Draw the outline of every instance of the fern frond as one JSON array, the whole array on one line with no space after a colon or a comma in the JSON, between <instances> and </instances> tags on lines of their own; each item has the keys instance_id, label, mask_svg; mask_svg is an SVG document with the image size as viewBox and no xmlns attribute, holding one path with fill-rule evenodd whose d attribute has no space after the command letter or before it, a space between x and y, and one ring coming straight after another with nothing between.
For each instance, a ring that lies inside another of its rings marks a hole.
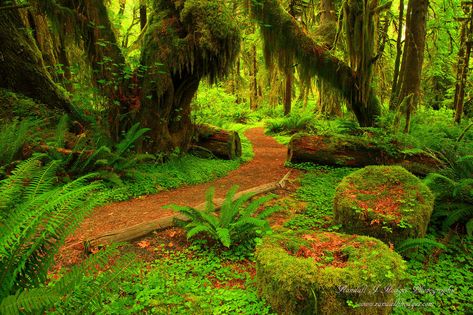
<instances>
[{"instance_id":1,"label":"fern frond","mask_svg":"<svg viewBox=\"0 0 473 315\"><path fill-rule=\"evenodd\" d=\"M206 201L206 207L205 211L211 213L213 213L215 210L214 202L213 202L215 191L215 187L213 186L207 189L205 197Z\"/></svg>"},{"instance_id":2,"label":"fern frond","mask_svg":"<svg viewBox=\"0 0 473 315\"><path fill-rule=\"evenodd\" d=\"M229 229L225 228L217 228L216 230L218 237L218 239L222 244L223 245L228 248L231 246L232 242Z\"/></svg>"},{"instance_id":3,"label":"fern frond","mask_svg":"<svg viewBox=\"0 0 473 315\"><path fill-rule=\"evenodd\" d=\"M212 236L214 233L208 226L202 225L197 225L189 230L187 233L187 239L189 239L198 234L204 232Z\"/></svg>"},{"instance_id":4,"label":"fern frond","mask_svg":"<svg viewBox=\"0 0 473 315\"><path fill-rule=\"evenodd\" d=\"M261 219L265 219L272 215L274 213L278 212L282 210L282 207L278 206L271 206L273 207L268 207L256 216L256 218Z\"/></svg>"},{"instance_id":5,"label":"fern frond","mask_svg":"<svg viewBox=\"0 0 473 315\"><path fill-rule=\"evenodd\" d=\"M252 201L241 213L242 217L248 217L253 215L257 210L257 209L265 203L275 198L275 196L273 195L268 195L263 197L262 197Z\"/></svg>"},{"instance_id":6,"label":"fern frond","mask_svg":"<svg viewBox=\"0 0 473 315\"><path fill-rule=\"evenodd\" d=\"M136 123L131 127L125 135L124 139L117 144L116 147L116 153L119 157L120 156L124 153L142 136L151 129L149 128L143 128L139 129L139 123Z\"/></svg>"},{"instance_id":7,"label":"fern frond","mask_svg":"<svg viewBox=\"0 0 473 315\"><path fill-rule=\"evenodd\" d=\"M460 221L465 221L465 223L471 218L473 217L473 207L469 206L465 206L465 207L458 208L458 209L452 212L447 216L442 225L443 229L447 229L448 228L454 224Z\"/></svg>"},{"instance_id":8,"label":"fern frond","mask_svg":"<svg viewBox=\"0 0 473 315\"><path fill-rule=\"evenodd\" d=\"M412 238L406 240L402 242L397 246L396 251L401 252L399 253L405 252L412 249L421 248L428 249L435 248L439 248L445 250L446 246L443 244L431 239L425 238L418 238L412 239Z\"/></svg>"},{"instance_id":9,"label":"fern frond","mask_svg":"<svg viewBox=\"0 0 473 315\"><path fill-rule=\"evenodd\" d=\"M468 221L465 225L467 233L467 235L471 237L472 235L473 237L473 218L469 219Z\"/></svg>"}]
</instances>

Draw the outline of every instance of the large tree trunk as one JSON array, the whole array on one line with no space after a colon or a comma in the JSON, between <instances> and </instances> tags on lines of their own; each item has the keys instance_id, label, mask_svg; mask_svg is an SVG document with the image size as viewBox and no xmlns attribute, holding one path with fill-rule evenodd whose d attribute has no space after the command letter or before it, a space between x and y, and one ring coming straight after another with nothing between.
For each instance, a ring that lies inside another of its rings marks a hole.
<instances>
[{"instance_id":1,"label":"large tree trunk","mask_svg":"<svg viewBox=\"0 0 473 315\"><path fill-rule=\"evenodd\" d=\"M150 128L149 137L142 143L141 150L149 152L169 152L177 148L185 152L189 148L193 132L191 120L191 101L197 90L201 79L205 76L209 77L211 82L226 75L230 69L240 49L240 39L238 26L232 22L226 10L216 12L215 7L216 3L210 2L182 2L176 3L170 0L159 0L156 5L155 12L150 18L144 40L141 61L142 66L146 69L142 79L141 102L136 114L141 126Z\"/></svg>"},{"instance_id":2,"label":"large tree trunk","mask_svg":"<svg viewBox=\"0 0 473 315\"><path fill-rule=\"evenodd\" d=\"M400 91L397 100L398 107L405 100L406 107L405 109L406 119L405 132L409 131L410 120L412 112L418 105L420 97L420 91L422 68L424 58L424 54L426 30L426 21L429 0L409 0L407 9L406 22L405 46L403 60L401 67L399 87Z\"/></svg>"},{"instance_id":3,"label":"large tree trunk","mask_svg":"<svg viewBox=\"0 0 473 315\"><path fill-rule=\"evenodd\" d=\"M327 48L317 43L299 26L297 21L288 14L280 5L278 1L274 0L263 0L258 2L251 2L253 16L258 19L268 50L274 53L281 51L293 53L296 59L300 64L303 77L311 77L316 75L337 90L347 101L361 126L374 126L376 119L380 114L380 106L373 89L369 86L367 93L362 90L360 83L362 81L361 74L355 71L342 61L331 55Z\"/></svg>"},{"instance_id":4,"label":"large tree trunk","mask_svg":"<svg viewBox=\"0 0 473 315\"><path fill-rule=\"evenodd\" d=\"M288 147L288 153L287 160L294 163L311 162L316 164L336 166L362 167L370 165L400 165L404 167L415 174L423 175L437 171L444 166L442 162L426 152L404 153L402 149L394 146L389 151L384 147L378 145L373 141L354 136L326 136L322 135L306 136L296 135L291 140Z\"/></svg>"},{"instance_id":5,"label":"large tree trunk","mask_svg":"<svg viewBox=\"0 0 473 315\"><path fill-rule=\"evenodd\" d=\"M45 67L41 54L36 45L34 40L22 23L20 15L17 9L5 10L0 10L0 87L10 89L40 101L49 107L63 111L68 114L74 119L84 123L84 119L80 113L71 103L64 93L53 81Z\"/></svg>"}]
</instances>

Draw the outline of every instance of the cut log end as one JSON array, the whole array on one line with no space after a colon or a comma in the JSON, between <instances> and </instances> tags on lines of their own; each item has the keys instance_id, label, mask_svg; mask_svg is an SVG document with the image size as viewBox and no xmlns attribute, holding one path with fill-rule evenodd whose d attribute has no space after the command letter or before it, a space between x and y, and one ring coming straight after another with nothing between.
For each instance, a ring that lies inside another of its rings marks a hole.
<instances>
[{"instance_id":1,"label":"cut log end","mask_svg":"<svg viewBox=\"0 0 473 315\"><path fill-rule=\"evenodd\" d=\"M230 131L207 125L195 125L195 138L196 140L193 146L193 151L205 156L210 154L216 157L229 160L241 157L242 151L241 141L239 135L236 131Z\"/></svg>"}]
</instances>

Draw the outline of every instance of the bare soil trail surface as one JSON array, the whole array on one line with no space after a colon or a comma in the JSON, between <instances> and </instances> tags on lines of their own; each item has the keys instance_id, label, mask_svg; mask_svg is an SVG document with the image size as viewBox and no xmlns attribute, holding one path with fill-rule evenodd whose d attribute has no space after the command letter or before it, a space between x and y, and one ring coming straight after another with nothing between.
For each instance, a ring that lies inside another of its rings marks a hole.
<instances>
[{"instance_id":1,"label":"bare soil trail surface","mask_svg":"<svg viewBox=\"0 0 473 315\"><path fill-rule=\"evenodd\" d=\"M69 250L83 250L81 242L111 231L127 227L174 214L173 210L162 208L170 204L196 206L205 200L205 193L209 187L215 186L215 197L223 198L228 190L234 185L238 185L240 191L279 180L287 173L288 169L284 166L287 151L286 147L278 143L271 137L264 134L263 128L255 128L246 130L245 134L252 143L255 156L252 160L244 164L226 176L207 183L181 187L174 190L164 191L158 193L137 198L127 201L114 203L94 209L93 213L83 222L74 235L68 238L60 254L64 264L74 263L74 255Z\"/></svg>"}]
</instances>

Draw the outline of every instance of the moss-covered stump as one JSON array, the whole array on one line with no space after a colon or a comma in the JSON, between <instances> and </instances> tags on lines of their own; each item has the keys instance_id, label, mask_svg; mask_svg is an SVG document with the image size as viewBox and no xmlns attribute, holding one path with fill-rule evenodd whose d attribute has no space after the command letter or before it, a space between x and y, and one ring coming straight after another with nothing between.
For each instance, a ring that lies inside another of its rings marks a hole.
<instances>
[{"instance_id":1,"label":"moss-covered stump","mask_svg":"<svg viewBox=\"0 0 473 315\"><path fill-rule=\"evenodd\" d=\"M334 201L334 208L335 222L342 225L343 232L373 236L386 242L395 244L408 238L424 237L433 208L434 197L428 188L416 177L400 166L368 166L345 177L337 188Z\"/></svg>"},{"instance_id":2,"label":"moss-covered stump","mask_svg":"<svg viewBox=\"0 0 473 315\"><path fill-rule=\"evenodd\" d=\"M394 293L401 285L404 279L405 264L401 257L382 242L371 237L323 232L295 232L291 231L283 234L276 234L265 238L256 251L257 286L260 293L270 304L275 311L281 314L389 314L391 310L390 304L394 303Z\"/></svg>"}]
</instances>

